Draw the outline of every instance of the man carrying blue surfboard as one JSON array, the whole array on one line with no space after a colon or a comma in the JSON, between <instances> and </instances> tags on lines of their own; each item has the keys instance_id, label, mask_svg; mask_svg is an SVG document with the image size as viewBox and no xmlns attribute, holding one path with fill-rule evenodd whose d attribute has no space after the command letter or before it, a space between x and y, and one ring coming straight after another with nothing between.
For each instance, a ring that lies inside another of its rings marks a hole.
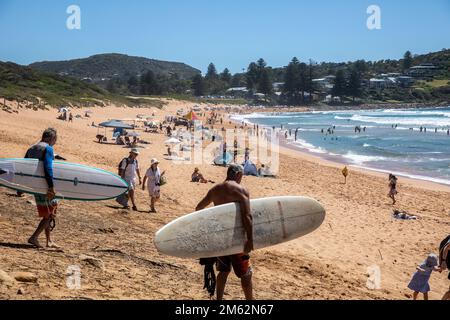
<instances>
[{"instance_id":1,"label":"man carrying blue surfboard","mask_svg":"<svg viewBox=\"0 0 450 320\"><path fill-rule=\"evenodd\" d=\"M227 279L232 267L237 277L241 279L242 287L247 300L253 300L252 277L252 269L250 265L250 258L248 254L253 250L253 221L250 209L250 198L248 190L240 185L244 171L242 165L232 164L228 168L226 181L213 187L196 207L196 211L202 210L212 203L216 206L222 205L228 203L239 203L241 211L243 225L248 239L244 245L244 252L240 254L222 257L218 257L216 266L219 273L217 277L217 300L222 300Z\"/></svg>"},{"instance_id":2,"label":"man carrying blue surfboard","mask_svg":"<svg viewBox=\"0 0 450 320\"><path fill-rule=\"evenodd\" d=\"M43 162L44 174L48 187L47 195L35 195L35 200L39 216L42 219L33 235L29 238L28 242L38 248L42 248L38 240L39 235L44 231L46 235L47 247L54 248L59 247L54 243L52 242L50 236L52 228L51 225L56 214L57 206L57 202L55 198L56 193L54 188L53 173L53 163L54 157L53 146L57 140L57 133L55 129L49 128L44 131L40 142L30 147L26 153L25 158L37 159Z\"/></svg>"}]
</instances>

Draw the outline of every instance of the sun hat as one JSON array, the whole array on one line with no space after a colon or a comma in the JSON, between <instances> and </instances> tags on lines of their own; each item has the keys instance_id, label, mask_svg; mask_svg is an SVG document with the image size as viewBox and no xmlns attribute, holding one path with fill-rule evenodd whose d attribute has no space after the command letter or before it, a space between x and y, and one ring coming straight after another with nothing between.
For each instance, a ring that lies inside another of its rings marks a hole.
<instances>
[{"instance_id":1,"label":"sun hat","mask_svg":"<svg viewBox=\"0 0 450 320\"><path fill-rule=\"evenodd\" d=\"M138 149L136 148L132 148L130 152L131 153L135 153L133 154L139 155L140 153Z\"/></svg>"},{"instance_id":2,"label":"sun hat","mask_svg":"<svg viewBox=\"0 0 450 320\"><path fill-rule=\"evenodd\" d=\"M159 161L155 158L154 157L151 161L151 165L155 164L159 164Z\"/></svg>"}]
</instances>

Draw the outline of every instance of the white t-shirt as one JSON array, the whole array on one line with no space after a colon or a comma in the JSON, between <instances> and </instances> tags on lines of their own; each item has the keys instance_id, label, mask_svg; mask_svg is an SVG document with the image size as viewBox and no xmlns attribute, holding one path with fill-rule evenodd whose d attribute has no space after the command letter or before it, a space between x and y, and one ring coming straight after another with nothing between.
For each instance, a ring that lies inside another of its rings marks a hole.
<instances>
[{"instance_id":1,"label":"white t-shirt","mask_svg":"<svg viewBox=\"0 0 450 320\"><path fill-rule=\"evenodd\" d=\"M120 167L121 170L125 170L124 179L124 180L129 182L132 181L136 180L137 176L137 174L136 170L139 170L139 165L137 160L136 159L132 160L129 158L127 158L122 160ZM128 162L128 167L127 165Z\"/></svg>"}]
</instances>

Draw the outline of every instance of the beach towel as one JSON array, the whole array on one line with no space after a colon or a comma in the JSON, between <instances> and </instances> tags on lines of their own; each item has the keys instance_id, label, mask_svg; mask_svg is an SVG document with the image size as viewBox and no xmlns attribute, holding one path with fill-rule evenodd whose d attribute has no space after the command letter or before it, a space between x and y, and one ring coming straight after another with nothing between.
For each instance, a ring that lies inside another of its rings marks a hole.
<instances>
[{"instance_id":1,"label":"beach towel","mask_svg":"<svg viewBox=\"0 0 450 320\"><path fill-rule=\"evenodd\" d=\"M417 220L417 216L410 215L410 214L404 211L402 211L394 210L392 217L396 219L407 220Z\"/></svg>"}]
</instances>

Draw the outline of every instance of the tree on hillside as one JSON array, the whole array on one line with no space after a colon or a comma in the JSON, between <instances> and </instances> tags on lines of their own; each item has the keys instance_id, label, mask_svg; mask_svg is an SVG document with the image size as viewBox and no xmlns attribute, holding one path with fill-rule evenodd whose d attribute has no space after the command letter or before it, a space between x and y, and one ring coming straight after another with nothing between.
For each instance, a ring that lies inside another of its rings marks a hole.
<instances>
[{"instance_id":1,"label":"tree on hillside","mask_svg":"<svg viewBox=\"0 0 450 320\"><path fill-rule=\"evenodd\" d=\"M258 67L256 63L252 62L249 66L246 75L246 85L247 89L253 92L256 88L257 90L258 82L259 78Z\"/></svg>"},{"instance_id":2,"label":"tree on hillside","mask_svg":"<svg viewBox=\"0 0 450 320\"><path fill-rule=\"evenodd\" d=\"M262 69L260 77L258 84L258 91L266 95L270 95L272 93L273 87L272 82L270 78L269 70L265 68L263 69Z\"/></svg>"},{"instance_id":3,"label":"tree on hillside","mask_svg":"<svg viewBox=\"0 0 450 320\"><path fill-rule=\"evenodd\" d=\"M300 62L295 56L289 64L286 69L284 80L284 84L283 91L290 101L294 104L298 102L299 94L298 87L299 89L299 66Z\"/></svg>"},{"instance_id":4,"label":"tree on hillside","mask_svg":"<svg viewBox=\"0 0 450 320\"><path fill-rule=\"evenodd\" d=\"M197 96L203 96L205 93L205 85L204 80L201 74L197 74L197 75L193 77L192 82L192 88L194 91L194 95Z\"/></svg>"},{"instance_id":5,"label":"tree on hillside","mask_svg":"<svg viewBox=\"0 0 450 320\"><path fill-rule=\"evenodd\" d=\"M157 80L156 79L155 74L150 70L148 70L145 74L141 76L140 87L140 93L144 95L152 95L159 94L160 92L160 88Z\"/></svg>"},{"instance_id":6,"label":"tree on hillside","mask_svg":"<svg viewBox=\"0 0 450 320\"><path fill-rule=\"evenodd\" d=\"M266 68L267 64L263 58L260 58L257 62L258 77L258 81L262 75L263 72Z\"/></svg>"},{"instance_id":7,"label":"tree on hillside","mask_svg":"<svg viewBox=\"0 0 450 320\"><path fill-rule=\"evenodd\" d=\"M361 75L365 74L368 70L368 68L365 60L356 60L358 61L354 62L354 69Z\"/></svg>"},{"instance_id":8,"label":"tree on hillside","mask_svg":"<svg viewBox=\"0 0 450 320\"><path fill-rule=\"evenodd\" d=\"M308 66L304 63L300 63L299 65L298 74L299 81L298 85L298 89L301 93L301 100L303 104L305 101L305 92L309 91L310 87L309 74Z\"/></svg>"},{"instance_id":9,"label":"tree on hillside","mask_svg":"<svg viewBox=\"0 0 450 320\"><path fill-rule=\"evenodd\" d=\"M130 76L127 82L127 87L130 92L134 94L139 94L139 81L137 77L135 76Z\"/></svg>"},{"instance_id":10,"label":"tree on hillside","mask_svg":"<svg viewBox=\"0 0 450 320\"><path fill-rule=\"evenodd\" d=\"M245 74L235 74L232 76L231 85L233 87L245 87L246 85L246 79Z\"/></svg>"},{"instance_id":11,"label":"tree on hillside","mask_svg":"<svg viewBox=\"0 0 450 320\"><path fill-rule=\"evenodd\" d=\"M230 73L228 68L225 68L223 72L220 74L220 78L222 81L227 83L228 84L232 83L231 82L232 77L231 73Z\"/></svg>"},{"instance_id":12,"label":"tree on hillside","mask_svg":"<svg viewBox=\"0 0 450 320\"><path fill-rule=\"evenodd\" d=\"M110 79L107 84L106 89L111 93L117 93L118 90L114 79Z\"/></svg>"},{"instance_id":13,"label":"tree on hillside","mask_svg":"<svg viewBox=\"0 0 450 320\"><path fill-rule=\"evenodd\" d=\"M354 69L351 70L348 83L347 86L347 91L349 95L353 97L354 102L356 97L360 97L362 93L361 82L361 77L359 71L354 68Z\"/></svg>"},{"instance_id":14,"label":"tree on hillside","mask_svg":"<svg viewBox=\"0 0 450 320\"><path fill-rule=\"evenodd\" d=\"M404 54L403 65L403 69L404 71L407 70L412 67L413 58L411 53L412 52L408 51Z\"/></svg>"},{"instance_id":15,"label":"tree on hillside","mask_svg":"<svg viewBox=\"0 0 450 320\"><path fill-rule=\"evenodd\" d=\"M205 79L209 80L213 79L217 79L218 77L217 71L215 65L212 63L210 63L208 67L207 73L205 77Z\"/></svg>"},{"instance_id":16,"label":"tree on hillside","mask_svg":"<svg viewBox=\"0 0 450 320\"><path fill-rule=\"evenodd\" d=\"M344 72L341 68L340 70L337 71L335 81L334 86L332 90L332 95L342 97L344 94L345 96L347 86Z\"/></svg>"}]
</instances>

